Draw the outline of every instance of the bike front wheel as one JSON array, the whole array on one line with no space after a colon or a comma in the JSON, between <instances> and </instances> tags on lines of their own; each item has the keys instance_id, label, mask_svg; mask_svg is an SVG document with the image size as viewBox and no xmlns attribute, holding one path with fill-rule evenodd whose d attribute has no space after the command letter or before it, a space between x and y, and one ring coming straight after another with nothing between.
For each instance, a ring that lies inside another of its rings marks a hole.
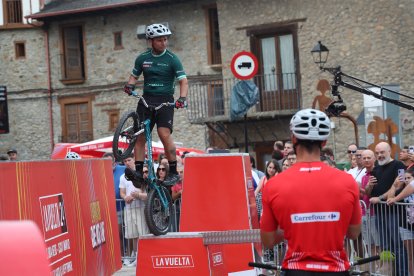
<instances>
[{"instance_id":1,"label":"bike front wheel","mask_svg":"<svg viewBox=\"0 0 414 276\"><path fill-rule=\"evenodd\" d=\"M117 161L121 161L125 159L130 155L134 148L138 135L137 133L140 131L140 127L138 119L138 116L135 111L131 111L124 114L121 118L116 129L114 134L112 147L114 156Z\"/></svg>"},{"instance_id":2,"label":"bike front wheel","mask_svg":"<svg viewBox=\"0 0 414 276\"><path fill-rule=\"evenodd\" d=\"M160 235L165 235L168 231L172 221L172 213L173 209L171 196L168 190L164 187L160 186L160 193L156 191L158 190L153 189L149 191L145 209L144 209L146 221L149 229L151 233L157 236ZM168 203L166 207L163 205L160 194L163 194Z\"/></svg>"}]
</instances>

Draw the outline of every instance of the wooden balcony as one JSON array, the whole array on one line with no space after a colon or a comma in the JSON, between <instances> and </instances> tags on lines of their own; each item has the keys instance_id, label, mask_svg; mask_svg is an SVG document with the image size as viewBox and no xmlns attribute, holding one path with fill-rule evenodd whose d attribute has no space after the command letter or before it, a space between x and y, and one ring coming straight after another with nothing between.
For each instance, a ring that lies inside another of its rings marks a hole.
<instances>
[{"instance_id":1,"label":"wooden balcony","mask_svg":"<svg viewBox=\"0 0 414 276\"><path fill-rule=\"evenodd\" d=\"M257 75L252 79L259 90L259 100L257 104L249 109L246 117L251 120L266 118L270 118L278 116L289 116L294 114L301 106L301 97L300 86L296 74L286 74L280 75L273 74L269 75ZM234 78L228 79L213 78L208 80L189 80L188 111L188 117L191 123L199 124L203 124L211 122L230 122L230 100L233 87L239 80Z\"/></svg>"}]
</instances>

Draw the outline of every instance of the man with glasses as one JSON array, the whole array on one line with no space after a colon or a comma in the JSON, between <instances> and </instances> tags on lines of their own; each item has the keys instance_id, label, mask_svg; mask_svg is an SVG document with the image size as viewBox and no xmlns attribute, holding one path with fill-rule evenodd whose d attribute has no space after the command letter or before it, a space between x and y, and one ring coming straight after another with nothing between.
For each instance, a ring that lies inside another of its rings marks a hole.
<instances>
[{"instance_id":1,"label":"man with glasses","mask_svg":"<svg viewBox=\"0 0 414 276\"><path fill-rule=\"evenodd\" d=\"M352 158L355 153L356 155L356 152L358 148L356 144L354 143L352 143L348 145L347 152L348 160L349 160L344 166L344 170L348 171L352 166Z\"/></svg>"}]
</instances>

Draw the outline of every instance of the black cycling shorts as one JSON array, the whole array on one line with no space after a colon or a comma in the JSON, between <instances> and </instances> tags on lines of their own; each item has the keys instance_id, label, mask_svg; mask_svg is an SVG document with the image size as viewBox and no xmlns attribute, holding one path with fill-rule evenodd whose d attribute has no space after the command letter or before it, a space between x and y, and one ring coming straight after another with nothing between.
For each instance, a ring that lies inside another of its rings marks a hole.
<instances>
[{"instance_id":1,"label":"black cycling shorts","mask_svg":"<svg viewBox=\"0 0 414 276\"><path fill-rule=\"evenodd\" d=\"M164 106L160 109L156 111L153 108L165 102L174 103L174 97L171 95L163 95L157 96L145 94L142 96L150 107L148 110L142 102L142 101L139 102L137 108L137 112L139 119L141 122L149 118L151 121L151 131L156 123L157 128L164 127L169 128L172 134L173 129L174 106Z\"/></svg>"},{"instance_id":2,"label":"black cycling shorts","mask_svg":"<svg viewBox=\"0 0 414 276\"><path fill-rule=\"evenodd\" d=\"M349 272L348 271L340 272L317 272L313 271L295 270L284 270L281 275L288 276L331 276L349 276Z\"/></svg>"}]
</instances>

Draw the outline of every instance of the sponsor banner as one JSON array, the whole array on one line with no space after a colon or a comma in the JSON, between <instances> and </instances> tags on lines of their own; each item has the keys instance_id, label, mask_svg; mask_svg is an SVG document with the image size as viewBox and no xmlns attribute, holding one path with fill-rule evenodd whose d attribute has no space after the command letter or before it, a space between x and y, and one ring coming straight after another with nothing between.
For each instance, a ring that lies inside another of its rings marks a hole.
<instances>
[{"instance_id":1,"label":"sponsor banner","mask_svg":"<svg viewBox=\"0 0 414 276\"><path fill-rule=\"evenodd\" d=\"M207 246L209 255L209 260L211 271L211 276L227 275L226 268L224 262L224 249L222 244L212 244Z\"/></svg>"},{"instance_id":2,"label":"sponsor banner","mask_svg":"<svg viewBox=\"0 0 414 276\"><path fill-rule=\"evenodd\" d=\"M72 160L21 162L0 162L0 220L30 220L35 222L41 231L43 240L45 244L52 275L110 275L121 268L120 249L117 220L116 216L112 169L110 160L100 159L90 159L86 160Z\"/></svg>"},{"instance_id":3,"label":"sponsor banner","mask_svg":"<svg viewBox=\"0 0 414 276\"><path fill-rule=\"evenodd\" d=\"M291 217L291 222L294 223L304 223L325 222L332 222L339 221L340 217L340 212L315 212L311 213L302 213L292 214Z\"/></svg>"},{"instance_id":4,"label":"sponsor banner","mask_svg":"<svg viewBox=\"0 0 414 276\"><path fill-rule=\"evenodd\" d=\"M192 237L185 238L186 233L180 233L180 237L174 237L175 232L161 237L150 236L138 239L138 257L136 275L146 275L150 276L155 275L172 276L181 275L179 276L192 275L210 275L207 250L203 243L201 235L194 236L194 232L188 235Z\"/></svg>"}]
</instances>

